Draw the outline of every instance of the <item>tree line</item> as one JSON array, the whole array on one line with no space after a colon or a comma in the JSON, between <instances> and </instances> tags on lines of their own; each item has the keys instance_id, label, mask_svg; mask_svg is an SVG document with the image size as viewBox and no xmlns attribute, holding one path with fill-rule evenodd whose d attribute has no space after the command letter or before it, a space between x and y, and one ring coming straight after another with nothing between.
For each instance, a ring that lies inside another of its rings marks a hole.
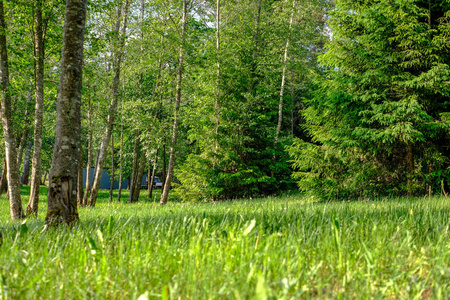
<instances>
[{"instance_id":1,"label":"tree line","mask_svg":"<svg viewBox=\"0 0 450 300\"><path fill-rule=\"evenodd\" d=\"M2 67L9 66L9 83L2 70L2 111L5 165L0 190L7 181L13 219L36 214L42 177L49 176L49 198L65 198L51 193L71 191L58 207L69 207L73 217L77 214L76 206L95 206L103 167L119 182L118 199L113 199L111 184L110 201L121 201L122 182L127 177L131 183L128 202L137 202L144 171L151 183L156 175L164 179L160 204L167 203L169 193L184 201L207 201L268 195L299 187L303 191L322 198L356 198L381 195L430 194L445 190L448 175L448 33L449 1L372 1L282 0L135 0L87 1L85 28L76 40L84 45L65 52L64 30L68 30L69 0L3 1L4 10L1 37L5 39L1 57ZM26 212L21 211L19 173L26 185L31 168L31 193ZM80 79L73 63L69 63L70 80L64 77L64 62L75 57L80 49L84 51ZM68 107L63 104L68 91L74 93ZM84 191L81 173L85 165L87 171ZM89 169L95 167L92 187ZM71 109L81 120L71 120ZM148 197L152 198L152 184L148 184Z\"/></svg>"}]
</instances>

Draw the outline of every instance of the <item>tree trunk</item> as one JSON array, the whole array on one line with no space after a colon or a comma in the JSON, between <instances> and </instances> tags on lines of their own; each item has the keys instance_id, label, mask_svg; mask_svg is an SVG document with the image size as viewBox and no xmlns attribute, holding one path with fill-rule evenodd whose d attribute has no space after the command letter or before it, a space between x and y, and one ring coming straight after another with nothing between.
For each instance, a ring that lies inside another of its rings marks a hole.
<instances>
[{"instance_id":1,"label":"tree trunk","mask_svg":"<svg viewBox=\"0 0 450 300\"><path fill-rule=\"evenodd\" d=\"M77 182L77 205L81 205L83 200L84 191L83 190L83 150L81 142L81 137L80 139L80 148L78 169Z\"/></svg>"},{"instance_id":2,"label":"tree trunk","mask_svg":"<svg viewBox=\"0 0 450 300\"><path fill-rule=\"evenodd\" d=\"M173 171L175 162L175 150L177 142L178 116L181 99L181 89L183 66L183 60L185 37L186 32L187 16L187 0L183 0L183 10L182 23L181 44L179 54L177 77L176 94L175 98L174 117L172 139L172 144L170 150L170 155L167 176L160 200L160 205L165 205L168 200L169 192L173 175Z\"/></svg>"},{"instance_id":3,"label":"tree trunk","mask_svg":"<svg viewBox=\"0 0 450 300\"><path fill-rule=\"evenodd\" d=\"M24 185L28 185L29 181L30 166L31 148L32 144L31 140L29 140L26 148L24 161L23 172L21 179L21 183Z\"/></svg>"},{"instance_id":4,"label":"tree trunk","mask_svg":"<svg viewBox=\"0 0 450 300\"><path fill-rule=\"evenodd\" d=\"M89 130L88 137L88 154L86 168L86 174L85 189L83 197L81 204L81 206L86 206L88 201L89 193L90 189L91 175L92 153L92 143L93 133L91 115L91 100L89 96L88 101L88 110L87 114Z\"/></svg>"},{"instance_id":5,"label":"tree trunk","mask_svg":"<svg viewBox=\"0 0 450 300\"><path fill-rule=\"evenodd\" d=\"M164 190L164 186L166 181L167 168L166 157L166 144L164 141L163 148L163 161L162 180L162 190Z\"/></svg>"},{"instance_id":6,"label":"tree trunk","mask_svg":"<svg viewBox=\"0 0 450 300\"><path fill-rule=\"evenodd\" d=\"M218 146L218 132L220 124L220 102L221 80L221 70L220 65L221 61L220 52L220 0L216 0L216 39L217 61L217 89L216 93L215 114L215 131L214 129L215 137L215 151L217 154Z\"/></svg>"},{"instance_id":7,"label":"tree trunk","mask_svg":"<svg viewBox=\"0 0 450 300\"><path fill-rule=\"evenodd\" d=\"M151 184L150 180L152 172L151 164L152 166L151 160L148 160L148 164L147 177L147 185L148 199L152 198L151 197L150 192L151 194L151 186L150 188Z\"/></svg>"},{"instance_id":8,"label":"tree trunk","mask_svg":"<svg viewBox=\"0 0 450 300\"><path fill-rule=\"evenodd\" d=\"M408 166L407 183L407 189L408 197L412 195L412 182L414 175L414 164L413 151L413 147L411 142L408 142L407 147L407 162Z\"/></svg>"},{"instance_id":9,"label":"tree trunk","mask_svg":"<svg viewBox=\"0 0 450 300\"><path fill-rule=\"evenodd\" d=\"M158 155L159 147L156 151L154 160L153 167L151 175L152 176L147 178L147 179L149 183L148 186L148 194L149 192L148 198L151 199L152 197L153 187L155 176L157 164L158 159Z\"/></svg>"},{"instance_id":10,"label":"tree trunk","mask_svg":"<svg viewBox=\"0 0 450 300\"><path fill-rule=\"evenodd\" d=\"M123 49L125 41L125 37L127 22L127 17L130 1L127 0L124 7L123 18L123 25L121 31L122 38L119 43L118 49L116 49L113 62L114 74L113 84L112 88L113 92L113 96L109 108L109 113L107 119L107 124L104 136L101 145L98 160L94 177L94 181L91 189L91 193L89 201L89 206L95 206L96 201L98 194L98 190L100 185L101 175L107 150L111 136L115 120L119 95L119 89L121 70L121 65L123 54ZM120 31L121 15L119 12L116 24L116 31Z\"/></svg>"},{"instance_id":11,"label":"tree trunk","mask_svg":"<svg viewBox=\"0 0 450 300\"><path fill-rule=\"evenodd\" d=\"M120 163L119 179L118 198L118 202L120 202L121 198L122 187L123 183L123 112L122 114L121 125L120 144L120 159L119 157ZM123 101L122 103L122 112L123 110Z\"/></svg>"},{"instance_id":12,"label":"tree trunk","mask_svg":"<svg viewBox=\"0 0 450 300\"><path fill-rule=\"evenodd\" d=\"M138 202L140 193L142 180L144 173L146 164L145 163L146 156L144 150L141 155L141 157L139 167L137 173L134 190L132 202Z\"/></svg>"},{"instance_id":13,"label":"tree trunk","mask_svg":"<svg viewBox=\"0 0 450 300\"><path fill-rule=\"evenodd\" d=\"M114 143L113 134L111 137L111 178L109 195L110 197L109 201L111 202L113 201L113 197L114 179L114 171L115 173L114 164Z\"/></svg>"},{"instance_id":14,"label":"tree trunk","mask_svg":"<svg viewBox=\"0 0 450 300\"><path fill-rule=\"evenodd\" d=\"M21 201L19 176L18 173L16 147L14 129L12 121L11 99L9 79L9 74L7 50L6 36L7 30L4 15L3 1L0 1L0 87L1 85L0 92L1 97L0 108L0 112L4 135L5 145L5 154L7 169L8 188L10 201L10 210L11 218L15 220L23 218L24 214Z\"/></svg>"},{"instance_id":15,"label":"tree trunk","mask_svg":"<svg viewBox=\"0 0 450 300\"><path fill-rule=\"evenodd\" d=\"M41 178L40 185L41 185L45 186L45 182L47 181L48 172L45 171L43 175L43 181Z\"/></svg>"},{"instance_id":16,"label":"tree trunk","mask_svg":"<svg viewBox=\"0 0 450 300\"><path fill-rule=\"evenodd\" d=\"M139 139L139 130L136 130L135 135L135 139L133 155L132 176L131 183L129 184L130 188L129 198L128 199L128 203L132 203L133 202L134 192L135 190L138 173L138 169L139 149L140 142Z\"/></svg>"},{"instance_id":17,"label":"tree trunk","mask_svg":"<svg viewBox=\"0 0 450 300\"><path fill-rule=\"evenodd\" d=\"M291 116L291 134L293 137L294 133L294 119L295 101L295 91L294 76L294 72L291 72L291 99L292 103Z\"/></svg>"},{"instance_id":18,"label":"tree trunk","mask_svg":"<svg viewBox=\"0 0 450 300\"><path fill-rule=\"evenodd\" d=\"M28 139L29 133L29 126L28 117L29 113L28 106L31 101L32 97L32 93L31 89L28 93L27 100L27 107L24 115L25 125L22 132L18 148L17 163L18 168L19 170L22 162L23 154ZM20 184L22 184L22 180L20 180Z\"/></svg>"},{"instance_id":19,"label":"tree trunk","mask_svg":"<svg viewBox=\"0 0 450 300\"><path fill-rule=\"evenodd\" d=\"M35 96L36 100L35 109L34 134L34 143L32 161L32 172L31 179L30 196L28 206L30 208L31 212L37 215L39 198L39 191L41 179L41 164L42 142L43 121L44 99L44 57L45 53L42 18L42 0L37 0L35 11L35 36L34 41L35 57L34 62L35 84Z\"/></svg>"},{"instance_id":20,"label":"tree trunk","mask_svg":"<svg viewBox=\"0 0 450 300\"><path fill-rule=\"evenodd\" d=\"M252 93L253 95L257 84L256 75L256 69L257 65L256 60L258 56L259 41L260 37L259 38L260 30L259 32L260 27L261 11L261 4L262 0L258 0L256 10L257 10L256 17L256 28L255 33L253 37L253 41L254 45L253 46L252 61L250 74L252 80L250 88L251 95Z\"/></svg>"},{"instance_id":21,"label":"tree trunk","mask_svg":"<svg viewBox=\"0 0 450 300\"><path fill-rule=\"evenodd\" d=\"M6 157L4 160L4 166L2 172L2 177L0 183L0 195L2 195L7 189L7 168Z\"/></svg>"},{"instance_id":22,"label":"tree trunk","mask_svg":"<svg viewBox=\"0 0 450 300\"><path fill-rule=\"evenodd\" d=\"M52 163L49 179L48 202L48 209L45 221L46 225L57 225L61 223L72 225L79 220L77 209L77 180L81 141L80 137L81 121L81 100L84 32L86 17L86 0L67 0L66 5L61 63L61 71L57 101L57 114L55 140Z\"/></svg>"},{"instance_id":23,"label":"tree trunk","mask_svg":"<svg viewBox=\"0 0 450 300\"><path fill-rule=\"evenodd\" d=\"M290 37L288 36L285 47L284 52L283 66L282 73L282 80L281 84L279 104L278 111L278 119L275 137L274 145L274 149L273 160L275 160L275 156L276 148L281 130L282 122L283 114L282 116L283 108L283 100L285 87L286 77L286 66L287 62L288 52L290 41ZM290 16L289 27L289 36L292 29L293 17L296 4L296 0L293 0L293 2L292 6L293 10Z\"/></svg>"}]
</instances>

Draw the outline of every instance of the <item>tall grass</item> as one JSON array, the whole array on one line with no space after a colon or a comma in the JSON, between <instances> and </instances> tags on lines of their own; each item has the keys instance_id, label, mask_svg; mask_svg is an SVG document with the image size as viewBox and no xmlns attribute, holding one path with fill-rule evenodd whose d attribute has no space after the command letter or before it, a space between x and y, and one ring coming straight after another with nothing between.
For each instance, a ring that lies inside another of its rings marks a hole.
<instances>
[{"instance_id":1,"label":"tall grass","mask_svg":"<svg viewBox=\"0 0 450 300\"><path fill-rule=\"evenodd\" d=\"M390 199L366 202L316 203L299 196L248 200L211 204L170 204L161 208L154 201L146 202L144 195L137 204L108 203L107 190L102 193L96 208L79 208L81 222L72 229L65 227L42 231L45 212L45 192L43 188L38 219L27 220L25 224L9 221L8 199L0 197L0 231L3 235L3 243L0 249L0 294L5 299L121 299L220 299L280 299L327 298L364 299L368 298L415 299L450 299L450 201L441 197L405 199Z\"/></svg>"}]
</instances>

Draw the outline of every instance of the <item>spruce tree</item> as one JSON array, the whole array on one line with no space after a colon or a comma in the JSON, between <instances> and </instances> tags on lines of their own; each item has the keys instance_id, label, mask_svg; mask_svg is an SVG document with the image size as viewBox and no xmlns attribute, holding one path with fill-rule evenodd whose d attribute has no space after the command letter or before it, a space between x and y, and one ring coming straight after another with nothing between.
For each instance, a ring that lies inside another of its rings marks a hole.
<instances>
[{"instance_id":1,"label":"spruce tree","mask_svg":"<svg viewBox=\"0 0 450 300\"><path fill-rule=\"evenodd\" d=\"M424 193L427 186L436 188L441 180L448 177L448 149L448 122L446 116L449 109L449 92L448 17L450 6L449 1L366 1L344 0L337 2L335 10L330 14L330 25L333 36L320 60L327 72L317 80L318 90L314 97L308 101L308 107L304 112L306 127L311 137L310 141L297 140L290 149L297 172L293 175L298 178L301 189L326 198L335 197L348 197L387 194L403 194Z\"/></svg>"}]
</instances>

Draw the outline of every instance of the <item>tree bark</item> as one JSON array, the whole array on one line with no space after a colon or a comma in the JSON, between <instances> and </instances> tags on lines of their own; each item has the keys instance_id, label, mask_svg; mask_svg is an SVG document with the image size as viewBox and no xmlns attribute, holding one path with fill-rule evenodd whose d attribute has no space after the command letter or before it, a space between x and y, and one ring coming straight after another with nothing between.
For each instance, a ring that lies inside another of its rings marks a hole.
<instances>
[{"instance_id":1,"label":"tree bark","mask_svg":"<svg viewBox=\"0 0 450 300\"><path fill-rule=\"evenodd\" d=\"M289 46L290 42L290 38L289 36L291 32L292 28L294 11L295 10L296 2L297 1L293 0L292 6L293 10L290 16L289 27L289 34L286 43L284 51L283 65L282 74L282 79L280 91L280 95L278 111L278 119L275 137L274 146L274 150L273 159L275 159L275 153L281 129L283 116L283 100L285 87L286 77L286 68L288 53Z\"/></svg>"},{"instance_id":2,"label":"tree bark","mask_svg":"<svg viewBox=\"0 0 450 300\"><path fill-rule=\"evenodd\" d=\"M34 143L32 161L32 168L31 181L30 196L28 206L33 214L37 214L38 208L40 181L41 183L41 164L42 142L44 94L44 57L45 53L43 32L42 11L43 0L36 0L35 17L35 36L34 40L35 56L34 68L35 78L35 96L36 100L35 109L34 134Z\"/></svg>"},{"instance_id":3,"label":"tree bark","mask_svg":"<svg viewBox=\"0 0 450 300\"><path fill-rule=\"evenodd\" d=\"M69 225L76 223L79 219L77 208L77 180L81 140L80 141L81 118L81 100L84 32L86 17L86 0L67 0L66 4L63 41L63 47L61 59L61 71L57 101L57 117L55 139L52 164L49 177L48 204L48 209L45 222L47 226L52 225L57 225L64 222Z\"/></svg>"},{"instance_id":4,"label":"tree bark","mask_svg":"<svg viewBox=\"0 0 450 300\"><path fill-rule=\"evenodd\" d=\"M7 189L7 169L6 156L4 159L4 166L2 172L2 177L0 183L0 195L2 195Z\"/></svg>"},{"instance_id":5,"label":"tree bark","mask_svg":"<svg viewBox=\"0 0 450 300\"><path fill-rule=\"evenodd\" d=\"M216 0L216 39L217 61L217 89L216 93L215 114L215 128L214 132L215 136L215 151L217 154L218 146L218 132L220 124L220 103L221 81L221 70L220 65L221 67L220 44L220 0Z\"/></svg>"},{"instance_id":6,"label":"tree bark","mask_svg":"<svg viewBox=\"0 0 450 300\"><path fill-rule=\"evenodd\" d=\"M173 171L175 162L175 150L177 142L178 117L179 109L181 101L181 90L183 67L185 35L186 34L187 14L187 0L183 0L182 32L181 33L181 44L179 54L177 76L176 93L175 98L174 117L172 139L172 144L170 150L170 155L167 176L162 193L160 201L160 205L164 205L167 203L171 184L173 175Z\"/></svg>"},{"instance_id":7,"label":"tree bark","mask_svg":"<svg viewBox=\"0 0 450 300\"><path fill-rule=\"evenodd\" d=\"M412 182L414 175L414 162L413 151L413 147L411 142L408 142L407 147L407 162L408 166L407 183L407 191L408 197L412 195Z\"/></svg>"},{"instance_id":8,"label":"tree bark","mask_svg":"<svg viewBox=\"0 0 450 300\"><path fill-rule=\"evenodd\" d=\"M27 105L24 116L25 124L21 136L18 149L17 162L18 169L20 169L20 166L22 162L23 154L28 139L29 133L29 124L28 119L29 111L28 107L30 102L31 102L32 97L32 93L31 89L28 93L26 105ZM20 184L22 184L22 180L20 180Z\"/></svg>"},{"instance_id":9,"label":"tree bark","mask_svg":"<svg viewBox=\"0 0 450 300\"><path fill-rule=\"evenodd\" d=\"M81 206L86 206L88 201L89 193L90 189L91 175L92 153L92 143L93 133L91 115L91 100L89 96L88 101L88 110L87 114L89 130L88 137L88 154L86 168L86 176L85 189L83 197L81 204Z\"/></svg>"},{"instance_id":10,"label":"tree bark","mask_svg":"<svg viewBox=\"0 0 450 300\"><path fill-rule=\"evenodd\" d=\"M256 10L257 10L256 17L256 28L255 33L253 37L253 44L254 42L252 57L252 61L250 74L252 81L250 88L251 95L252 94L254 94L257 83L256 74L256 67L257 65L256 60L258 56L258 52L260 35L260 25L262 0L258 0Z\"/></svg>"},{"instance_id":11,"label":"tree bark","mask_svg":"<svg viewBox=\"0 0 450 300\"><path fill-rule=\"evenodd\" d=\"M122 201L121 200L121 195L123 183L123 113L122 113L121 124L120 144L120 158L119 156L120 164L119 179L118 198L118 202ZM123 112L123 100L122 102L122 112Z\"/></svg>"},{"instance_id":12,"label":"tree bark","mask_svg":"<svg viewBox=\"0 0 450 300\"><path fill-rule=\"evenodd\" d=\"M43 179L41 179L40 185L41 185L45 186L45 182L47 181L48 172L45 171L43 175Z\"/></svg>"},{"instance_id":13,"label":"tree bark","mask_svg":"<svg viewBox=\"0 0 450 300\"><path fill-rule=\"evenodd\" d=\"M151 191L150 184L151 186L150 182L151 184L150 180L152 172L152 167L151 169L152 163L151 165L151 160L148 160L148 164L147 177L147 185L148 199L152 198L151 197L150 193Z\"/></svg>"},{"instance_id":14,"label":"tree bark","mask_svg":"<svg viewBox=\"0 0 450 300\"><path fill-rule=\"evenodd\" d=\"M159 147L156 151L151 176L152 177L148 178L148 194L149 192L148 198L151 199L152 197L153 187L155 176L157 164L158 159L158 155Z\"/></svg>"},{"instance_id":15,"label":"tree bark","mask_svg":"<svg viewBox=\"0 0 450 300\"><path fill-rule=\"evenodd\" d=\"M145 163L146 156L144 150L141 155L141 157L139 167L137 173L134 190L132 202L138 202L139 198L142 180L144 173L146 164Z\"/></svg>"},{"instance_id":16,"label":"tree bark","mask_svg":"<svg viewBox=\"0 0 450 300\"><path fill-rule=\"evenodd\" d=\"M111 178L109 194L110 198L109 201L111 202L113 201L113 197L114 179L114 171L115 173L114 164L114 142L113 135L111 135Z\"/></svg>"},{"instance_id":17,"label":"tree bark","mask_svg":"<svg viewBox=\"0 0 450 300\"><path fill-rule=\"evenodd\" d=\"M21 183L24 185L28 185L29 181L30 166L31 148L32 144L31 140L29 140L25 151L25 155L24 162L23 171L21 179Z\"/></svg>"},{"instance_id":18,"label":"tree bark","mask_svg":"<svg viewBox=\"0 0 450 300\"><path fill-rule=\"evenodd\" d=\"M291 124L290 124L291 134L293 137L294 133L294 119L295 101L295 89L294 76L294 72L291 72L291 99L292 103L291 116Z\"/></svg>"},{"instance_id":19,"label":"tree bark","mask_svg":"<svg viewBox=\"0 0 450 300\"><path fill-rule=\"evenodd\" d=\"M121 66L123 54L123 49L125 41L125 37L127 22L127 17L130 0L127 0L123 9L123 14L118 13L118 18L116 24L117 33L120 29L121 15L123 15L123 23L121 31L122 36L118 44L119 44L118 49L116 49L113 62L114 76L112 89L113 95L109 108L109 113L107 119L107 124L104 136L101 145L97 163L88 206L95 206L98 194L103 166L107 150L111 136L115 120L119 95L119 90L121 70Z\"/></svg>"},{"instance_id":20,"label":"tree bark","mask_svg":"<svg viewBox=\"0 0 450 300\"><path fill-rule=\"evenodd\" d=\"M133 157L132 174L131 183L129 184L130 190L128 201L128 203L132 203L134 199L134 192L135 190L138 173L138 169L139 149L140 142L139 139L139 130L136 130L135 135L135 141L134 146Z\"/></svg>"},{"instance_id":21,"label":"tree bark","mask_svg":"<svg viewBox=\"0 0 450 300\"><path fill-rule=\"evenodd\" d=\"M4 15L3 1L0 1L0 94L1 98L0 107L0 112L4 135L5 145L5 154L7 169L7 177L10 202L10 210L11 218L15 220L23 218L24 214L21 201L19 176L18 174L17 159L16 146L14 130L12 119L11 96L10 92L9 75L6 34L7 30Z\"/></svg>"},{"instance_id":22,"label":"tree bark","mask_svg":"<svg viewBox=\"0 0 450 300\"><path fill-rule=\"evenodd\" d=\"M82 146L81 139L80 137L80 142L79 161L78 167L77 184L77 205L81 205L82 204L84 192L83 187L83 151Z\"/></svg>"}]
</instances>

